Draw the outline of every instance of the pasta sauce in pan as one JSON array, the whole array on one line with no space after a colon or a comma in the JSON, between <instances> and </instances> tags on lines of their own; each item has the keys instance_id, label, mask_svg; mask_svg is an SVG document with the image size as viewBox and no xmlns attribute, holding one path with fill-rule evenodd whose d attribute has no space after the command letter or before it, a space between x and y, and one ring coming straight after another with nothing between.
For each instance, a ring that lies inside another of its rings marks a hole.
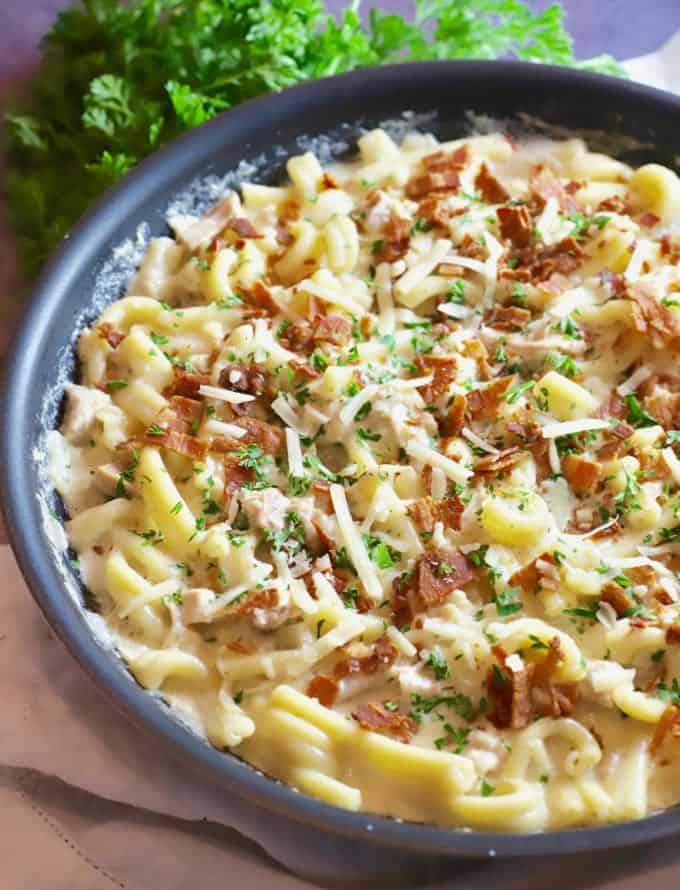
<instances>
[{"instance_id":1,"label":"pasta sauce in pan","mask_svg":"<svg viewBox=\"0 0 680 890\"><path fill-rule=\"evenodd\" d=\"M51 440L52 475L70 516L66 527L84 576L131 671L210 740L310 795L339 806L451 826L532 831L637 818L680 800L680 615L680 366L680 180L654 163L634 170L573 140L513 142L499 133L440 144L431 136L412 133L399 146L377 129L360 137L358 159L324 170L312 153L288 159L289 182L279 188L250 184L226 195L204 218L174 218L175 237L154 240L127 292L79 339L82 379L67 387L64 421Z\"/></svg>"}]
</instances>

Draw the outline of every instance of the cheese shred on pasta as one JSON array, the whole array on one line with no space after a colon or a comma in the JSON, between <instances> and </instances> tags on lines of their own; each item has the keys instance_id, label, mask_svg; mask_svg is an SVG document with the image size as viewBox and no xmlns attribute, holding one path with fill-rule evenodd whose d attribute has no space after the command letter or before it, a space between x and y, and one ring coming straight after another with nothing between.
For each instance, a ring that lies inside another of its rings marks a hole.
<instances>
[{"instance_id":1,"label":"cheese shred on pasta","mask_svg":"<svg viewBox=\"0 0 680 890\"><path fill-rule=\"evenodd\" d=\"M534 831L633 819L680 802L680 180L654 163L634 170L573 140L512 142L497 133L445 143L415 132L398 145L381 129L361 136L358 157L324 170L311 152L288 161L289 184L277 189L245 185L242 198L231 192L201 219L175 219L177 237L154 240L127 291L79 340L82 379L67 386L63 423L51 437L52 474L70 517L66 527L84 578L131 672L217 747L232 750L265 772L335 806L472 829Z\"/></svg>"}]
</instances>

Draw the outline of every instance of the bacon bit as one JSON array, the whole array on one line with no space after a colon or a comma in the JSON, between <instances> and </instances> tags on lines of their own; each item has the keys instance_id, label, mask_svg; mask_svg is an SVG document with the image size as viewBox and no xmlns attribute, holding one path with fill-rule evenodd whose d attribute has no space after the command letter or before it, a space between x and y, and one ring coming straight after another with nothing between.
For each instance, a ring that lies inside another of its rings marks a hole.
<instances>
[{"instance_id":1,"label":"bacon bit","mask_svg":"<svg viewBox=\"0 0 680 890\"><path fill-rule=\"evenodd\" d=\"M409 220L392 213L387 221L384 230L384 240L375 245L378 249L374 252L375 262L394 262L402 257L407 253L410 243L411 225Z\"/></svg>"},{"instance_id":2,"label":"bacon bit","mask_svg":"<svg viewBox=\"0 0 680 890\"><path fill-rule=\"evenodd\" d=\"M512 446L496 454L491 454L485 455L477 459L474 465L474 471L475 475L484 475L495 476L507 470L519 462L524 458L525 453L516 446Z\"/></svg>"},{"instance_id":3,"label":"bacon bit","mask_svg":"<svg viewBox=\"0 0 680 890\"><path fill-rule=\"evenodd\" d=\"M456 589L461 588L472 579L474 575L472 562L463 554L459 551L445 551L433 549L419 557L415 567L416 593L425 608L441 603Z\"/></svg>"},{"instance_id":4,"label":"bacon bit","mask_svg":"<svg viewBox=\"0 0 680 890\"><path fill-rule=\"evenodd\" d=\"M318 700L320 704L326 707L332 707L338 694L339 684L334 678L322 675L318 675L311 680L306 691L307 695Z\"/></svg>"},{"instance_id":5,"label":"bacon bit","mask_svg":"<svg viewBox=\"0 0 680 890\"><path fill-rule=\"evenodd\" d=\"M619 617L622 617L626 611L632 608L634 604L632 600L618 584L610 581L605 583L602 588L600 595L600 600L609 603L614 609Z\"/></svg>"},{"instance_id":6,"label":"bacon bit","mask_svg":"<svg viewBox=\"0 0 680 890\"><path fill-rule=\"evenodd\" d=\"M515 206L513 207L500 207L495 211L500 225L500 231L503 238L510 241L516 247L527 247L531 244L533 226L531 214L526 206Z\"/></svg>"},{"instance_id":7,"label":"bacon bit","mask_svg":"<svg viewBox=\"0 0 680 890\"><path fill-rule=\"evenodd\" d=\"M257 648L253 645L241 640L234 640L227 642L226 646L229 650L237 653L246 655L254 653Z\"/></svg>"},{"instance_id":8,"label":"bacon bit","mask_svg":"<svg viewBox=\"0 0 680 890\"><path fill-rule=\"evenodd\" d=\"M173 429L164 429L160 435L151 435L146 430L142 436L129 439L118 444L115 450L136 450L146 445L162 448L193 460L203 460L207 454L209 443Z\"/></svg>"},{"instance_id":9,"label":"bacon bit","mask_svg":"<svg viewBox=\"0 0 680 890\"><path fill-rule=\"evenodd\" d=\"M279 211L281 220L291 221L297 219L299 215L301 207L300 203L294 199L288 199L280 205Z\"/></svg>"},{"instance_id":10,"label":"bacon bit","mask_svg":"<svg viewBox=\"0 0 680 890\"><path fill-rule=\"evenodd\" d=\"M201 401L175 395L171 397L169 408L162 411L160 417L160 422L169 430L187 434L193 434L202 418L204 406Z\"/></svg>"},{"instance_id":11,"label":"bacon bit","mask_svg":"<svg viewBox=\"0 0 680 890\"><path fill-rule=\"evenodd\" d=\"M416 213L416 217L423 220L431 225L446 228L450 220L456 213L446 206L445 202L441 197L431 196L420 202Z\"/></svg>"},{"instance_id":12,"label":"bacon bit","mask_svg":"<svg viewBox=\"0 0 680 890\"><path fill-rule=\"evenodd\" d=\"M650 742L649 749L650 754L654 757L663 743L668 732L670 731L672 739L680 737L680 709L674 705L669 705L663 713L655 728L653 736Z\"/></svg>"},{"instance_id":13,"label":"bacon bit","mask_svg":"<svg viewBox=\"0 0 680 890\"><path fill-rule=\"evenodd\" d=\"M384 634L375 643L371 654L360 658L351 656L340 661L334 668L334 677L340 679L352 674L374 674L381 668L387 667L394 663L398 655L398 650Z\"/></svg>"},{"instance_id":14,"label":"bacon bit","mask_svg":"<svg viewBox=\"0 0 680 890\"><path fill-rule=\"evenodd\" d=\"M503 396L516 380L515 375L508 375L493 380L487 387L473 390L467 394L467 407L470 414L474 419L494 419Z\"/></svg>"},{"instance_id":15,"label":"bacon bit","mask_svg":"<svg viewBox=\"0 0 680 890\"><path fill-rule=\"evenodd\" d=\"M484 344L481 340L465 340L462 344L462 348L463 354L467 357L474 358L477 365L478 373L481 380L486 381L490 380L492 376L490 367L488 361L488 352Z\"/></svg>"},{"instance_id":16,"label":"bacon bit","mask_svg":"<svg viewBox=\"0 0 680 890\"><path fill-rule=\"evenodd\" d=\"M650 393L643 398L644 409L657 420L667 430L680 429L680 390L673 392L667 387L655 381L650 388Z\"/></svg>"},{"instance_id":17,"label":"bacon bit","mask_svg":"<svg viewBox=\"0 0 680 890\"><path fill-rule=\"evenodd\" d=\"M352 326L350 321L344 317L336 314L316 317L314 323L313 335L315 340L329 342L335 345L342 346L349 342L351 335Z\"/></svg>"},{"instance_id":18,"label":"bacon bit","mask_svg":"<svg viewBox=\"0 0 680 890\"><path fill-rule=\"evenodd\" d=\"M542 250L537 262L531 267L531 273L534 280L543 281L551 277L556 273L562 275L568 275L578 268L585 254L584 250L580 243L570 236L553 245Z\"/></svg>"},{"instance_id":19,"label":"bacon bit","mask_svg":"<svg viewBox=\"0 0 680 890\"><path fill-rule=\"evenodd\" d=\"M622 214L627 213L627 206L622 196L618 195L613 195L599 203L597 210L603 212L610 212L618 214Z\"/></svg>"},{"instance_id":20,"label":"bacon bit","mask_svg":"<svg viewBox=\"0 0 680 890\"><path fill-rule=\"evenodd\" d=\"M461 244L457 246L456 251L461 255L473 259L484 259L485 255L485 247L468 233L466 233Z\"/></svg>"},{"instance_id":21,"label":"bacon bit","mask_svg":"<svg viewBox=\"0 0 680 890\"><path fill-rule=\"evenodd\" d=\"M482 162L481 166L475 178L474 183L476 190L480 192L485 202L492 204L498 204L506 202L510 197L509 193L495 177L491 173L486 163Z\"/></svg>"},{"instance_id":22,"label":"bacon bit","mask_svg":"<svg viewBox=\"0 0 680 890\"><path fill-rule=\"evenodd\" d=\"M673 624L667 627L666 632L666 642L670 644L675 644L680 643L680 620L676 620Z\"/></svg>"},{"instance_id":23,"label":"bacon bit","mask_svg":"<svg viewBox=\"0 0 680 890\"><path fill-rule=\"evenodd\" d=\"M498 728L522 729L528 724L531 717L531 704L528 672L526 668L516 672L511 671L504 667L493 666L487 672L486 683L488 695L491 705L489 719Z\"/></svg>"},{"instance_id":24,"label":"bacon bit","mask_svg":"<svg viewBox=\"0 0 680 890\"><path fill-rule=\"evenodd\" d=\"M322 178L319 184L319 190L322 191L332 189L338 189L339 185L337 182L328 172L324 171Z\"/></svg>"},{"instance_id":25,"label":"bacon bit","mask_svg":"<svg viewBox=\"0 0 680 890\"><path fill-rule=\"evenodd\" d=\"M94 545L92 549L96 554L101 556L105 552L103 546L101 545Z\"/></svg>"},{"instance_id":26,"label":"bacon bit","mask_svg":"<svg viewBox=\"0 0 680 890\"><path fill-rule=\"evenodd\" d=\"M314 349L314 333L312 325L308 320L301 320L288 327L281 335L279 339L282 346L287 349L294 352L308 354Z\"/></svg>"},{"instance_id":27,"label":"bacon bit","mask_svg":"<svg viewBox=\"0 0 680 890\"><path fill-rule=\"evenodd\" d=\"M315 506L328 516L334 513L330 493L330 484L327 480L319 479L312 483L311 490L314 496Z\"/></svg>"},{"instance_id":28,"label":"bacon bit","mask_svg":"<svg viewBox=\"0 0 680 890\"><path fill-rule=\"evenodd\" d=\"M469 146L466 143L449 153L440 150L424 157L422 163L425 169L429 171L462 170L470 161L471 156Z\"/></svg>"},{"instance_id":29,"label":"bacon bit","mask_svg":"<svg viewBox=\"0 0 680 890\"><path fill-rule=\"evenodd\" d=\"M454 192L458 190L460 186L460 178L458 172L454 169L437 172L430 172L410 179L405 188L406 197L417 200L422 198L434 192Z\"/></svg>"},{"instance_id":30,"label":"bacon bit","mask_svg":"<svg viewBox=\"0 0 680 890\"><path fill-rule=\"evenodd\" d=\"M455 394L447 415L437 421L440 436L445 437L453 437L458 435L461 431L464 425L467 406L467 400L465 395L461 394Z\"/></svg>"},{"instance_id":31,"label":"bacon bit","mask_svg":"<svg viewBox=\"0 0 680 890\"><path fill-rule=\"evenodd\" d=\"M644 212L638 219L639 224L644 227L651 228L655 227L662 220L657 215L651 212Z\"/></svg>"},{"instance_id":32,"label":"bacon bit","mask_svg":"<svg viewBox=\"0 0 680 890\"><path fill-rule=\"evenodd\" d=\"M432 532L436 522L441 521L446 528L460 530L462 512L463 514L465 506L457 494L442 500L436 500L429 496L415 500L407 509L408 513L419 532Z\"/></svg>"},{"instance_id":33,"label":"bacon bit","mask_svg":"<svg viewBox=\"0 0 680 890\"><path fill-rule=\"evenodd\" d=\"M674 348L680 347L680 320L654 297L647 293L640 285L633 285L628 294L633 301L633 319L635 329L639 332L648 335L654 348L663 348L667 346Z\"/></svg>"},{"instance_id":34,"label":"bacon bit","mask_svg":"<svg viewBox=\"0 0 680 890\"><path fill-rule=\"evenodd\" d=\"M111 323L103 322L98 327L99 336L106 340L109 345L115 350L125 338L126 335L116 330Z\"/></svg>"},{"instance_id":35,"label":"bacon bit","mask_svg":"<svg viewBox=\"0 0 680 890\"><path fill-rule=\"evenodd\" d=\"M661 252L663 256L668 258L668 262L674 265L680 261L680 244L675 240L673 235L665 234L660 239Z\"/></svg>"},{"instance_id":36,"label":"bacon bit","mask_svg":"<svg viewBox=\"0 0 680 890\"><path fill-rule=\"evenodd\" d=\"M244 417L235 419L234 424L246 431L244 436L236 440L239 444L237 446L253 444L258 445L265 454L278 455L283 454L284 434L282 430L266 422L254 417Z\"/></svg>"},{"instance_id":37,"label":"bacon bit","mask_svg":"<svg viewBox=\"0 0 680 890\"><path fill-rule=\"evenodd\" d=\"M531 170L530 177L530 191L536 210L542 210L550 198L555 198L561 209L569 213L578 212L578 205L552 170L544 165L538 165Z\"/></svg>"},{"instance_id":38,"label":"bacon bit","mask_svg":"<svg viewBox=\"0 0 680 890\"><path fill-rule=\"evenodd\" d=\"M229 222L227 227L238 235L243 238L251 238L255 239L262 238L262 234L258 233L253 224L250 220L244 217L239 218L232 218Z\"/></svg>"},{"instance_id":39,"label":"bacon bit","mask_svg":"<svg viewBox=\"0 0 680 890\"><path fill-rule=\"evenodd\" d=\"M359 724L361 728L385 735L394 737L404 743L408 743L417 730L417 726L413 719L408 716L395 712L388 712L373 704L361 704L352 712L352 716Z\"/></svg>"},{"instance_id":40,"label":"bacon bit","mask_svg":"<svg viewBox=\"0 0 680 890\"><path fill-rule=\"evenodd\" d=\"M281 311L279 307L273 298L272 291L262 281L258 280L248 289L241 287L238 292L242 297L245 304L256 309L261 309L270 315L274 315Z\"/></svg>"},{"instance_id":41,"label":"bacon bit","mask_svg":"<svg viewBox=\"0 0 680 890\"><path fill-rule=\"evenodd\" d=\"M429 406L447 393L451 383L455 380L457 365L455 357L447 356L426 355L417 357L415 364L421 374L433 374L433 379L429 384L419 387L418 391Z\"/></svg>"},{"instance_id":42,"label":"bacon bit","mask_svg":"<svg viewBox=\"0 0 680 890\"><path fill-rule=\"evenodd\" d=\"M533 560L514 573L509 579L509 585L518 586L527 593L537 593L544 589L554 590L557 586L555 580L547 570L537 565L546 563L556 567L558 563L552 553L544 552Z\"/></svg>"},{"instance_id":43,"label":"bacon bit","mask_svg":"<svg viewBox=\"0 0 680 890\"><path fill-rule=\"evenodd\" d=\"M177 395L192 399L195 398L201 398L199 390L202 385L208 385L212 382L209 374L190 372L175 366L174 369L174 380L172 385L166 390L165 395L170 396Z\"/></svg>"},{"instance_id":44,"label":"bacon bit","mask_svg":"<svg viewBox=\"0 0 680 890\"><path fill-rule=\"evenodd\" d=\"M575 454L567 454L562 462L562 473L577 495L583 495L594 492L595 487L602 477L602 468L600 464Z\"/></svg>"},{"instance_id":45,"label":"bacon bit","mask_svg":"<svg viewBox=\"0 0 680 890\"><path fill-rule=\"evenodd\" d=\"M219 386L236 392L253 395L257 397L266 393L271 395L271 376L257 364L250 363L235 363L227 365L220 370L219 381Z\"/></svg>"},{"instance_id":46,"label":"bacon bit","mask_svg":"<svg viewBox=\"0 0 680 890\"><path fill-rule=\"evenodd\" d=\"M251 614L258 609L271 609L277 606L279 602L278 591L272 587L267 589L249 592L245 599L229 608L229 613L241 616Z\"/></svg>"},{"instance_id":47,"label":"bacon bit","mask_svg":"<svg viewBox=\"0 0 680 890\"><path fill-rule=\"evenodd\" d=\"M531 319L531 312L527 309L516 306L508 306L496 305L491 309L486 311L484 317L484 323L495 329L507 331L522 331Z\"/></svg>"},{"instance_id":48,"label":"bacon bit","mask_svg":"<svg viewBox=\"0 0 680 890\"><path fill-rule=\"evenodd\" d=\"M565 684L553 684L552 676L559 665L564 659L559 637L555 636L550 640L548 652L543 660L529 665L528 669L532 704L537 713L555 718L569 715L572 711L578 695L578 687L577 683Z\"/></svg>"}]
</instances>

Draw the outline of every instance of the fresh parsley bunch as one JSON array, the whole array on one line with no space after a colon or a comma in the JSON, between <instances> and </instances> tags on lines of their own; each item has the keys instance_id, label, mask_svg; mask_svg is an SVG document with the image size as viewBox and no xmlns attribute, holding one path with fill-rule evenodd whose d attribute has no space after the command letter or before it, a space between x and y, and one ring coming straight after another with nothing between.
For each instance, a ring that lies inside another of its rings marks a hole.
<instances>
[{"instance_id":1,"label":"fresh parsley bunch","mask_svg":"<svg viewBox=\"0 0 680 890\"><path fill-rule=\"evenodd\" d=\"M24 268L28 276L37 272L60 239L98 195L162 144L241 101L306 80L362 67L398 61L513 56L526 60L574 65L571 42L562 25L563 10L557 5L536 16L520 0L415 0L413 20L372 8L364 24L355 3L346 9L339 21L327 14L322 0L128 0L80 0L61 14L43 42L43 64L22 107L6 115L5 125L10 163L6 189ZM606 56L578 65L620 74L617 64Z\"/></svg>"}]
</instances>

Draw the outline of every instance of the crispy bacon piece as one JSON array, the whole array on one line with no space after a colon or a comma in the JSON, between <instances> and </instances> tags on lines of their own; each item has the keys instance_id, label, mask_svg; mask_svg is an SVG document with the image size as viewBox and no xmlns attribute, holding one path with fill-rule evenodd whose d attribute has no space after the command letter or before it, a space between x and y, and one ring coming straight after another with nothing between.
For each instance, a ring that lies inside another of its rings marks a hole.
<instances>
[{"instance_id":1,"label":"crispy bacon piece","mask_svg":"<svg viewBox=\"0 0 680 890\"><path fill-rule=\"evenodd\" d=\"M474 358L477 365L478 373L481 380L487 381L491 379L491 370L488 361L488 352L484 344L481 340L465 340L462 344L463 354L468 357Z\"/></svg>"},{"instance_id":2,"label":"crispy bacon piece","mask_svg":"<svg viewBox=\"0 0 680 890\"><path fill-rule=\"evenodd\" d=\"M531 319L531 312L527 309L516 306L509 306L495 305L492 309L487 311L485 314L484 320L487 325L495 329L507 331L522 331Z\"/></svg>"},{"instance_id":3,"label":"crispy bacon piece","mask_svg":"<svg viewBox=\"0 0 680 890\"><path fill-rule=\"evenodd\" d=\"M432 532L436 522L441 521L445 527L455 530L460 530L461 518L465 506L457 494L442 500L436 500L429 496L415 500L407 509L410 517L419 532Z\"/></svg>"},{"instance_id":4,"label":"crispy bacon piece","mask_svg":"<svg viewBox=\"0 0 680 890\"><path fill-rule=\"evenodd\" d=\"M328 342L338 346L342 346L349 342L351 338L352 325L348 319L342 316L335 314L329 314L331 315L319 316L314 320L313 334L315 340Z\"/></svg>"},{"instance_id":5,"label":"crispy bacon piece","mask_svg":"<svg viewBox=\"0 0 680 890\"><path fill-rule=\"evenodd\" d=\"M474 181L475 189L480 192L484 201L491 204L499 204L509 200L510 196L506 189L502 185L491 173L486 163L483 161Z\"/></svg>"},{"instance_id":6,"label":"crispy bacon piece","mask_svg":"<svg viewBox=\"0 0 680 890\"><path fill-rule=\"evenodd\" d=\"M307 695L318 700L324 707L332 707L335 701L339 689L339 685L336 679L332 677L321 675L316 675L310 682L306 691Z\"/></svg>"},{"instance_id":7,"label":"crispy bacon piece","mask_svg":"<svg viewBox=\"0 0 680 890\"><path fill-rule=\"evenodd\" d=\"M500 207L495 211L500 225L500 231L503 238L510 241L515 247L524 248L531 244L533 223L531 215L527 206L514 206L512 207Z\"/></svg>"},{"instance_id":8,"label":"crispy bacon piece","mask_svg":"<svg viewBox=\"0 0 680 890\"><path fill-rule=\"evenodd\" d=\"M301 320L289 326L280 335L279 340L282 346L287 349L294 352L308 354L314 349L314 331L311 323L306 320Z\"/></svg>"},{"instance_id":9,"label":"crispy bacon piece","mask_svg":"<svg viewBox=\"0 0 680 890\"><path fill-rule=\"evenodd\" d=\"M634 284L629 289L628 293L633 302L633 322L636 330L648 336L653 346L658 349L668 347L675 349L680 348L680 319L658 301L655 297L648 293L639 285Z\"/></svg>"},{"instance_id":10,"label":"crispy bacon piece","mask_svg":"<svg viewBox=\"0 0 680 890\"><path fill-rule=\"evenodd\" d=\"M618 195L614 195L598 203L597 210L603 212L610 212L618 214L624 214L628 212L626 204L622 196Z\"/></svg>"},{"instance_id":11,"label":"crispy bacon piece","mask_svg":"<svg viewBox=\"0 0 680 890\"><path fill-rule=\"evenodd\" d=\"M507 470L523 459L526 453L516 446L512 446L494 454L488 454L478 458L475 462L474 467L474 471L475 475L484 475L495 476Z\"/></svg>"},{"instance_id":12,"label":"crispy bacon piece","mask_svg":"<svg viewBox=\"0 0 680 890\"><path fill-rule=\"evenodd\" d=\"M670 644L676 644L680 643L680 620L676 620L674 623L667 627L666 632L666 642Z\"/></svg>"},{"instance_id":13,"label":"crispy bacon piece","mask_svg":"<svg viewBox=\"0 0 680 890\"><path fill-rule=\"evenodd\" d=\"M161 424L170 430L187 434L194 434L198 425L202 419L204 406L202 402L182 396L175 395L171 397L169 409L164 410L161 415Z\"/></svg>"},{"instance_id":14,"label":"crispy bacon piece","mask_svg":"<svg viewBox=\"0 0 680 890\"><path fill-rule=\"evenodd\" d=\"M417 726L413 719L408 716L395 712L388 712L376 705L370 704L361 704L352 712L352 716L362 728L385 735L391 736L404 743L408 743L417 730Z\"/></svg>"},{"instance_id":15,"label":"crispy bacon piece","mask_svg":"<svg viewBox=\"0 0 680 890\"><path fill-rule=\"evenodd\" d=\"M174 381L165 394L169 396L177 395L192 399L199 397L200 399L199 388L203 385L209 385L211 381L210 375L201 373L187 371L176 366L174 368Z\"/></svg>"},{"instance_id":16,"label":"crispy bacon piece","mask_svg":"<svg viewBox=\"0 0 680 890\"><path fill-rule=\"evenodd\" d=\"M359 657L350 656L337 663L334 669L334 677L338 679L354 674L364 674L368 675L376 673L379 669L390 666L396 659L398 655L398 650L384 634L376 642L370 655Z\"/></svg>"},{"instance_id":17,"label":"crispy bacon piece","mask_svg":"<svg viewBox=\"0 0 680 890\"><path fill-rule=\"evenodd\" d=\"M614 426L602 432L610 439L597 452L598 458L603 461L611 459L618 456L625 447L625 442L634 432L634 428L625 422L621 421Z\"/></svg>"},{"instance_id":18,"label":"crispy bacon piece","mask_svg":"<svg viewBox=\"0 0 680 890\"><path fill-rule=\"evenodd\" d=\"M167 429L157 435L151 434L148 430L142 435L141 440L128 440L128 442L120 443L117 448L129 447L138 448L144 445L149 445L163 448L193 460L204 460L208 450L208 442L200 440L193 436L171 429Z\"/></svg>"},{"instance_id":19,"label":"crispy bacon piece","mask_svg":"<svg viewBox=\"0 0 680 890\"><path fill-rule=\"evenodd\" d=\"M638 219L639 224L644 227L651 228L655 227L662 220L657 215L651 212L644 212Z\"/></svg>"},{"instance_id":20,"label":"crispy bacon piece","mask_svg":"<svg viewBox=\"0 0 680 890\"><path fill-rule=\"evenodd\" d=\"M595 487L602 477L602 465L576 454L567 454L562 462L562 472L567 481L577 495L583 495L594 492Z\"/></svg>"},{"instance_id":21,"label":"crispy bacon piece","mask_svg":"<svg viewBox=\"0 0 680 890\"><path fill-rule=\"evenodd\" d=\"M555 684L552 679L554 673L564 659L564 654L561 648L559 637L555 636L550 640L548 652L543 660L532 664L527 667L531 692L531 699L534 710L541 715L556 718L570 714L575 703L578 693L578 687L576 683L566 684Z\"/></svg>"},{"instance_id":22,"label":"crispy bacon piece","mask_svg":"<svg viewBox=\"0 0 680 890\"><path fill-rule=\"evenodd\" d=\"M374 256L376 262L394 262L402 257L407 253L410 244L411 224L409 220L392 213L387 221L384 230L384 239L376 244Z\"/></svg>"},{"instance_id":23,"label":"crispy bacon piece","mask_svg":"<svg viewBox=\"0 0 680 890\"><path fill-rule=\"evenodd\" d=\"M258 280L249 288L240 288L239 292L242 297L245 304L256 309L261 310L270 315L274 315L280 312L280 308L274 300L271 290L265 285L263 281Z\"/></svg>"},{"instance_id":24,"label":"crispy bacon piece","mask_svg":"<svg viewBox=\"0 0 680 890\"><path fill-rule=\"evenodd\" d=\"M513 672L503 666L496 665L489 668L486 680L487 691L491 706L489 718L497 728L505 728L520 729L528 725L531 717L531 706L529 678L526 668L519 671Z\"/></svg>"},{"instance_id":25,"label":"crispy bacon piece","mask_svg":"<svg viewBox=\"0 0 680 890\"><path fill-rule=\"evenodd\" d=\"M507 391L515 382L515 375L507 375L493 380L488 386L473 390L467 394L467 407L471 418L489 420L495 418L502 398Z\"/></svg>"},{"instance_id":26,"label":"crispy bacon piece","mask_svg":"<svg viewBox=\"0 0 680 890\"><path fill-rule=\"evenodd\" d=\"M556 274L565 276L576 270L580 265L585 253L580 243L570 236L551 246L544 248L531 268L531 280L542 282Z\"/></svg>"},{"instance_id":27,"label":"crispy bacon piece","mask_svg":"<svg viewBox=\"0 0 680 890\"><path fill-rule=\"evenodd\" d=\"M450 385L455 379L457 364L455 356L424 355L426 356L418 356L415 363L420 374L425 375L432 374L433 378L430 383L417 389L429 406L447 393Z\"/></svg>"},{"instance_id":28,"label":"crispy bacon piece","mask_svg":"<svg viewBox=\"0 0 680 890\"><path fill-rule=\"evenodd\" d=\"M258 233L253 224L250 220L244 217L237 217L230 219L227 227L242 238L250 238L254 239L263 238L262 234Z\"/></svg>"},{"instance_id":29,"label":"crispy bacon piece","mask_svg":"<svg viewBox=\"0 0 680 890\"><path fill-rule=\"evenodd\" d=\"M255 646L244 641L240 640L233 640L226 643L226 647L231 651L241 654L247 655L248 654L252 654L256 651Z\"/></svg>"},{"instance_id":30,"label":"crispy bacon piece","mask_svg":"<svg viewBox=\"0 0 680 890\"><path fill-rule=\"evenodd\" d=\"M543 589L556 590L557 582L547 565L557 567L557 562L552 553L544 552L533 560L514 573L509 580L510 586L518 586L527 593L536 593Z\"/></svg>"},{"instance_id":31,"label":"crispy bacon piece","mask_svg":"<svg viewBox=\"0 0 680 890\"><path fill-rule=\"evenodd\" d=\"M453 590L461 588L473 578L473 565L469 559L459 551L445 551L432 549L419 557L415 569L416 594L425 608L439 604L445 600Z\"/></svg>"},{"instance_id":32,"label":"crispy bacon piece","mask_svg":"<svg viewBox=\"0 0 680 890\"><path fill-rule=\"evenodd\" d=\"M233 391L252 395L257 397L269 392L271 385L271 376L256 363L235 363L227 365L220 371L219 380L219 386Z\"/></svg>"},{"instance_id":33,"label":"crispy bacon piece","mask_svg":"<svg viewBox=\"0 0 680 890\"><path fill-rule=\"evenodd\" d=\"M416 213L416 217L423 220L431 225L446 228L452 217L457 214L445 205L445 200L440 197L435 195L426 198L420 202Z\"/></svg>"},{"instance_id":34,"label":"crispy bacon piece","mask_svg":"<svg viewBox=\"0 0 680 890\"><path fill-rule=\"evenodd\" d=\"M252 591L241 601L231 607L229 611L233 614L246 615L252 614L257 609L270 609L276 607L279 601L277 589L272 588L268 588L262 590Z\"/></svg>"},{"instance_id":35,"label":"crispy bacon piece","mask_svg":"<svg viewBox=\"0 0 680 890\"><path fill-rule=\"evenodd\" d=\"M473 259L484 259L485 255L485 247L475 238L468 233L466 233L460 245L457 245L456 252L461 255Z\"/></svg>"},{"instance_id":36,"label":"crispy bacon piece","mask_svg":"<svg viewBox=\"0 0 680 890\"><path fill-rule=\"evenodd\" d=\"M538 165L531 170L530 177L530 191L533 203L537 210L542 210L550 198L555 198L560 208L568 213L577 212L579 208L577 203L571 196L565 187L560 181L553 170L543 165Z\"/></svg>"},{"instance_id":37,"label":"crispy bacon piece","mask_svg":"<svg viewBox=\"0 0 680 890\"><path fill-rule=\"evenodd\" d=\"M467 400L465 395L461 394L455 394L452 401L446 416L438 420L438 427L440 436L447 437L453 437L458 435L461 431L464 425L465 415L467 408Z\"/></svg>"},{"instance_id":38,"label":"crispy bacon piece","mask_svg":"<svg viewBox=\"0 0 680 890\"><path fill-rule=\"evenodd\" d=\"M466 143L451 152L447 153L443 150L439 150L422 158L422 164L427 171L461 170L469 164L471 156L469 147Z\"/></svg>"},{"instance_id":39,"label":"crispy bacon piece","mask_svg":"<svg viewBox=\"0 0 680 890\"><path fill-rule=\"evenodd\" d=\"M644 397L643 402L645 410L657 420L667 430L680 429L680 394L679 379L669 381L659 382L655 380L646 388L647 392ZM676 391L671 390L672 385L676 387Z\"/></svg>"},{"instance_id":40,"label":"crispy bacon piece","mask_svg":"<svg viewBox=\"0 0 680 890\"><path fill-rule=\"evenodd\" d=\"M242 485L254 481L254 470L241 466L237 458L232 455L226 454L224 458L224 493L227 503L231 500L232 496L244 486Z\"/></svg>"},{"instance_id":41,"label":"crispy bacon piece","mask_svg":"<svg viewBox=\"0 0 680 890\"><path fill-rule=\"evenodd\" d=\"M458 171L454 169L447 170L428 172L422 175L411 178L406 185L405 190L407 197L418 200L432 193L447 192L456 192L460 187L460 179Z\"/></svg>"},{"instance_id":42,"label":"crispy bacon piece","mask_svg":"<svg viewBox=\"0 0 680 890\"><path fill-rule=\"evenodd\" d=\"M99 336L106 340L109 345L115 350L125 338L126 335L116 330L111 323L103 322L98 325L98 330Z\"/></svg>"},{"instance_id":43,"label":"crispy bacon piece","mask_svg":"<svg viewBox=\"0 0 680 890\"><path fill-rule=\"evenodd\" d=\"M600 600L609 603L614 609L619 617L622 617L634 604L632 600L618 584L610 581L605 583L602 588L600 595Z\"/></svg>"},{"instance_id":44,"label":"crispy bacon piece","mask_svg":"<svg viewBox=\"0 0 680 890\"><path fill-rule=\"evenodd\" d=\"M667 734L670 732L672 738L676 738L680 737L680 709L674 705L669 705L664 712L656 725L654 733L649 746L650 755L654 757L663 743Z\"/></svg>"},{"instance_id":45,"label":"crispy bacon piece","mask_svg":"<svg viewBox=\"0 0 680 890\"><path fill-rule=\"evenodd\" d=\"M235 419L234 424L245 430L245 435L237 440L239 444L235 447L252 444L258 445L265 454L279 455L283 452L284 434L282 430L266 422L254 417L244 417Z\"/></svg>"}]
</instances>

